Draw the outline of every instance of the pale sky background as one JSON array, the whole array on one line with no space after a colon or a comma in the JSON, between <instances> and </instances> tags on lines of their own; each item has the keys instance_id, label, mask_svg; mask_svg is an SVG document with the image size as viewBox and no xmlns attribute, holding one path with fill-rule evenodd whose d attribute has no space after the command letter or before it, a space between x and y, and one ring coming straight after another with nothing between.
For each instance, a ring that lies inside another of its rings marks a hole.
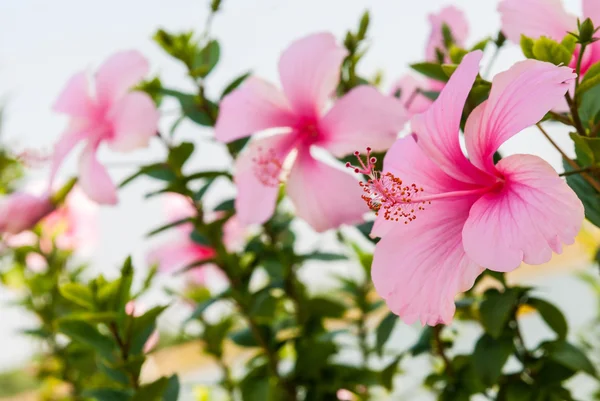
<instances>
[{"instance_id":1,"label":"pale sky background","mask_svg":"<svg viewBox=\"0 0 600 401\"><path fill-rule=\"evenodd\" d=\"M116 50L138 49L150 59L153 73L159 73L166 87L192 91L190 83L185 79L183 67L166 55L150 38L160 26L168 31L194 30L201 32L207 15L209 0L114 0L92 1L70 0L0 0L0 98L6 105L3 140L17 150L32 148L49 151L65 127L66 119L51 112L51 105L67 80L74 72L97 65ZM212 34L221 43L221 60L208 81L208 94L217 95L233 78L250 69L256 74L277 82L277 61L280 53L292 41L312 32L331 31L341 39L348 29L355 29L364 10L371 10L370 49L361 66L361 73L372 74L381 68L385 75L384 91L401 75L409 70L407 64L423 60L425 42L430 30L427 15L451 3L465 11L471 30L469 45L489 35L496 35L500 24L495 0L421 0L223 0L222 12L214 19ZM143 194L157 185L143 178L120 193L120 205L101 209L101 237L91 261L95 269L114 273L126 255L133 253L136 267L145 268L145 254L154 242L144 239L144 234L162 223L164 216L159 199L143 202ZM27 325L18 309L0 308L0 371L26 361L33 348L31 343L15 334L15 330ZM163 155L161 147L156 142L151 148L129 154L113 154L101 151L101 161L119 165L109 169L116 182L132 172L135 165L160 159ZM506 154L524 152L540 155L560 169L560 157L535 130L510 141L503 149ZM580 323L589 317L569 295L570 291L584 292L575 281L567 288L558 285L563 279L545 284L552 296L564 302L570 318ZM198 147L193 157L195 166L205 168L226 167L230 160L221 145L206 144ZM494 67L494 73L503 70L522 57L516 46L509 44ZM180 138L206 137L209 131L191 123L184 123L178 132ZM60 174L65 178L75 172L76 158L73 154ZM559 143L569 147L566 130L551 130ZM567 9L580 14L579 0L568 0ZM32 175L44 180L48 170L39 170ZM315 244L321 237L309 235L307 244ZM214 199L221 197L224 192L212 193ZM175 104L165 103L165 109L173 109ZM0 293L0 299L7 299L10 295Z\"/></svg>"}]
</instances>

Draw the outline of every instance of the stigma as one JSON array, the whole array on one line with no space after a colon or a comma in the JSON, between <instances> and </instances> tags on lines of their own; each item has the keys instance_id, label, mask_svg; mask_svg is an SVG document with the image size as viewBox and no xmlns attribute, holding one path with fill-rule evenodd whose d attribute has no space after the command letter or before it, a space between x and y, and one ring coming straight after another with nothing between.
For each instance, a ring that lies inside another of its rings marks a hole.
<instances>
[{"instance_id":1,"label":"stigma","mask_svg":"<svg viewBox=\"0 0 600 401\"><path fill-rule=\"evenodd\" d=\"M367 153L364 162L359 151L354 153L359 163L359 166L355 166L350 163L346 163L346 167L354 169L355 173L368 176L367 182L361 181L359 184L363 190L362 198L370 209L374 211L376 215L382 214L384 219L397 222L402 221L406 224L416 219L416 213L425 210L425 205L432 202L419 200L424 190L414 183L405 183L400 178L395 176L390 172L382 173L376 170L376 166L377 158L371 155L372 148L367 148Z\"/></svg>"}]
</instances>

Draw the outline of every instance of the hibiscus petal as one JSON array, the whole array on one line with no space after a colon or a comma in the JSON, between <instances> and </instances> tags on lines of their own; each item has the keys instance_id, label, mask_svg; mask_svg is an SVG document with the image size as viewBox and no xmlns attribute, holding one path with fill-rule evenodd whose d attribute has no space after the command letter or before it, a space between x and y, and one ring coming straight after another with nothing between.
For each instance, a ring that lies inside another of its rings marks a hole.
<instances>
[{"instance_id":1,"label":"hibiscus petal","mask_svg":"<svg viewBox=\"0 0 600 401\"><path fill-rule=\"evenodd\" d=\"M149 70L149 64L145 57L137 51L123 51L113 55L104 62L99 68L95 76L97 96L99 102L105 105L111 103L127 93L129 89L142 80Z\"/></svg>"},{"instance_id":2,"label":"hibiscus petal","mask_svg":"<svg viewBox=\"0 0 600 401\"><path fill-rule=\"evenodd\" d=\"M437 164L430 160L417 143L417 138L414 134L407 137L397 140L387 153L384 160L384 173L390 172L396 177L400 179L408 185L414 184L424 189L423 196L447 192L472 189L472 185L466 184L451 177L444 172ZM372 236L382 237L389 232L391 228L398 226L398 222L385 220L384 216L381 213L377 218L371 233Z\"/></svg>"},{"instance_id":3,"label":"hibiscus petal","mask_svg":"<svg viewBox=\"0 0 600 401\"><path fill-rule=\"evenodd\" d=\"M214 252L212 248L206 247L193 243L189 239L185 238L184 239L165 243L153 249L147 256L147 260L149 265L157 264L160 271L165 272L172 272L180 270L196 262L208 259L214 256Z\"/></svg>"},{"instance_id":4,"label":"hibiscus petal","mask_svg":"<svg viewBox=\"0 0 600 401\"><path fill-rule=\"evenodd\" d=\"M316 117L323 108L326 102L336 88L339 78L341 64L347 53L345 49L337 44L334 36L329 33L320 33L308 36L293 43L283 52L279 64L279 73L284 92L296 112L303 116Z\"/></svg>"},{"instance_id":5,"label":"hibiscus petal","mask_svg":"<svg viewBox=\"0 0 600 401\"><path fill-rule=\"evenodd\" d=\"M311 225L315 231L321 232L338 227L342 224L352 224L362 221L362 217L368 210L361 197L362 191L356 178L348 172L342 171L318 161L311 156L308 149L301 149L291 172L287 184L287 191L295 206L297 215Z\"/></svg>"},{"instance_id":6,"label":"hibiscus petal","mask_svg":"<svg viewBox=\"0 0 600 401\"><path fill-rule=\"evenodd\" d=\"M264 223L273 215L280 186L278 182L279 175L282 171L283 163L292 148L294 136L284 134L265 138L251 142L236 161L234 179L238 192L235 202L236 213L240 221L244 225ZM257 163L258 159L262 163Z\"/></svg>"},{"instance_id":7,"label":"hibiscus petal","mask_svg":"<svg viewBox=\"0 0 600 401\"><path fill-rule=\"evenodd\" d=\"M596 27L600 25L600 2L597 0L583 0L583 12L584 18L590 18ZM595 36L598 37L598 35Z\"/></svg>"},{"instance_id":8,"label":"hibiscus petal","mask_svg":"<svg viewBox=\"0 0 600 401\"><path fill-rule=\"evenodd\" d=\"M58 171L63 161L77 144L88 136L88 131L84 129L72 129L65 132L55 145L51 163L50 178L48 186L52 188L55 179Z\"/></svg>"},{"instance_id":9,"label":"hibiscus petal","mask_svg":"<svg viewBox=\"0 0 600 401\"><path fill-rule=\"evenodd\" d=\"M393 143L408 118L401 103L392 97L386 96L371 86L362 85L354 89L337 101L333 108L329 111L321 121L319 126L322 137L315 145L322 146L338 157L342 157L355 151L370 147L376 151L383 151L388 149Z\"/></svg>"},{"instance_id":10,"label":"hibiscus petal","mask_svg":"<svg viewBox=\"0 0 600 401\"><path fill-rule=\"evenodd\" d=\"M413 221L407 224L400 223L376 245L372 268L372 277L376 290L385 300L390 310L401 317L409 325L419 319L423 324L434 325L441 323L450 323L455 310L454 299L457 294L472 287L475 278L484 270L470 260L463 250L461 232L474 198L470 197L437 202L429 207Z\"/></svg>"},{"instance_id":11,"label":"hibiscus petal","mask_svg":"<svg viewBox=\"0 0 600 401\"><path fill-rule=\"evenodd\" d=\"M492 270L506 272L517 268L522 261L529 264L540 264L551 260L552 252L561 253L562 244L573 244L584 218L584 210L581 202L575 194L547 162L537 157L530 155L514 155L503 159L496 166L506 180L505 186L500 192L486 194L473 205L462 235L465 249L470 258L484 267Z\"/></svg>"},{"instance_id":12,"label":"hibiscus petal","mask_svg":"<svg viewBox=\"0 0 600 401\"><path fill-rule=\"evenodd\" d=\"M419 89L426 90L430 89L428 81L423 81L416 78L412 75L407 74L402 77L394 84L390 93L391 96L400 95L398 99L402 104L409 116L424 112L433 102L432 100L417 92Z\"/></svg>"},{"instance_id":13,"label":"hibiscus petal","mask_svg":"<svg viewBox=\"0 0 600 401\"><path fill-rule=\"evenodd\" d=\"M147 94L137 91L125 95L120 99L114 103L109 113L109 118L112 124L113 134L107 143L111 149L116 151L125 152L140 148L147 147L151 138L155 136L158 130L158 123L160 115L153 101Z\"/></svg>"},{"instance_id":14,"label":"hibiscus petal","mask_svg":"<svg viewBox=\"0 0 600 401\"><path fill-rule=\"evenodd\" d=\"M553 108L562 104L563 97L569 88L571 80L575 78L573 71L568 67L558 67L552 64L533 60L527 60L515 64L510 69L495 76L492 83L492 87L488 100L477 108L470 116L465 129L465 136L467 151L473 164L478 167L491 173L494 172L492 156L501 144L522 130L540 121L547 112Z\"/></svg>"},{"instance_id":15,"label":"hibiscus petal","mask_svg":"<svg viewBox=\"0 0 600 401\"><path fill-rule=\"evenodd\" d=\"M469 27L465 16L463 12L454 6L447 6L438 13L429 15L429 19L431 26L431 33L427 43L426 52L426 58L430 61L437 61L437 56L436 49L445 50L444 40L442 30L443 25L446 24L450 29L453 39L457 45L462 46L468 37Z\"/></svg>"},{"instance_id":16,"label":"hibiscus petal","mask_svg":"<svg viewBox=\"0 0 600 401\"><path fill-rule=\"evenodd\" d=\"M117 204L117 197L116 188L104 166L100 164L96 156L97 144L89 143L81 154L79 164L79 184L81 188L88 196L92 200L100 204Z\"/></svg>"},{"instance_id":17,"label":"hibiscus petal","mask_svg":"<svg viewBox=\"0 0 600 401\"><path fill-rule=\"evenodd\" d=\"M215 127L215 136L217 140L224 142L230 142L270 128L289 127L295 124L296 118L282 92L271 84L259 78L251 77L246 80L240 88L227 95L221 102L219 115Z\"/></svg>"},{"instance_id":18,"label":"hibiscus petal","mask_svg":"<svg viewBox=\"0 0 600 401\"><path fill-rule=\"evenodd\" d=\"M558 41L560 41L567 35L567 31L572 31L576 29L576 17L566 12L562 4L561 0L504 0L498 5L498 10L501 14L502 26L502 31L509 39L515 43L520 43L521 34L533 38L538 38L541 36L546 36Z\"/></svg>"},{"instance_id":19,"label":"hibiscus petal","mask_svg":"<svg viewBox=\"0 0 600 401\"><path fill-rule=\"evenodd\" d=\"M60 113L64 113L74 117L87 118L93 117L95 110L95 105L93 100L90 95L89 81L85 72L80 72L71 77L58 97L53 106L53 110Z\"/></svg>"},{"instance_id":20,"label":"hibiscus petal","mask_svg":"<svg viewBox=\"0 0 600 401\"><path fill-rule=\"evenodd\" d=\"M479 70L479 63L483 54L480 50L466 55L432 106L425 112L414 117L411 123L413 130L417 135L421 149L449 175L464 182L475 183L485 179L483 173L473 166L464 155L460 147L459 138L460 123L464 104Z\"/></svg>"}]
</instances>

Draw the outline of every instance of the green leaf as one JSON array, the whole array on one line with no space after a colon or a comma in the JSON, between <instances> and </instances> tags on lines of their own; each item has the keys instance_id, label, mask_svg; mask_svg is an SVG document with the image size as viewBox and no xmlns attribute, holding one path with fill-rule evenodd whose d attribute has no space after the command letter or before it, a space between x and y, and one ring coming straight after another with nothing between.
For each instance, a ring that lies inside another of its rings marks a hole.
<instances>
[{"instance_id":1,"label":"green leaf","mask_svg":"<svg viewBox=\"0 0 600 401\"><path fill-rule=\"evenodd\" d=\"M123 390L108 388L97 388L85 390L81 395L86 398L91 398L97 401L130 401L131 397L127 391Z\"/></svg>"},{"instance_id":2,"label":"green leaf","mask_svg":"<svg viewBox=\"0 0 600 401\"><path fill-rule=\"evenodd\" d=\"M456 70L458 66L459 65L453 64L444 64L441 66L444 73L447 77L448 78L450 78Z\"/></svg>"},{"instance_id":3,"label":"green leaf","mask_svg":"<svg viewBox=\"0 0 600 401\"><path fill-rule=\"evenodd\" d=\"M346 256L342 254L337 254L333 253L316 251L312 253L303 255L298 255L301 261L315 260L322 261L334 261L347 260Z\"/></svg>"},{"instance_id":4,"label":"green leaf","mask_svg":"<svg viewBox=\"0 0 600 401\"><path fill-rule=\"evenodd\" d=\"M193 63L193 67L190 73L193 77L200 77L204 78L211 72L218 62L220 57L220 48L219 43L215 40L211 40L204 48L197 53L194 59Z\"/></svg>"},{"instance_id":5,"label":"green leaf","mask_svg":"<svg viewBox=\"0 0 600 401\"><path fill-rule=\"evenodd\" d=\"M557 307L550 303L541 299L535 298L529 298L526 303L535 308L550 328L557 334L559 339L565 339L568 331L568 326L565 318L561 311Z\"/></svg>"},{"instance_id":6,"label":"green leaf","mask_svg":"<svg viewBox=\"0 0 600 401\"><path fill-rule=\"evenodd\" d=\"M590 128L596 124L599 118L600 108L600 85L596 85L590 89L585 92L581 97L580 105L578 110L580 115L581 120L583 124L586 128Z\"/></svg>"},{"instance_id":7,"label":"green leaf","mask_svg":"<svg viewBox=\"0 0 600 401\"><path fill-rule=\"evenodd\" d=\"M393 379L398 369L398 365L403 356L403 353L397 357L390 363L381 371L380 376L381 385L389 391L393 391Z\"/></svg>"},{"instance_id":8,"label":"green leaf","mask_svg":"<svg viewBox=\"0 0 600 401\"><path fill-rule=\"evenodd\" d=\"M442 68L440 64L428 62L419 63L411 64L410 67L416 71L426 76L434 79L439 81L446 82L448 81L448 77Z\"/></svg>"},{"instance_id":9,"label":"green leaf","mask_svg":"<svg viewBox=\"0 0 600 401\"><path fill-rule=\"evenodd\" d=\"M534 59L535 57L533 52L534 40L524 35L521 35L520 45L523 53L527 58Z\"/></svg>"},{"instance_id":10,"label":"green leaf","mask_svg":"<svg viewBox=\"0 0 600 401\"><path fill-rule=\"evenodd\" d=\"M383 350L385 344L388 340L396 324L399 320L398 316L391 312L389 312L381 321L377 328L376 333L376 345L375 349L381 357Z\"/></svg>"},{"instance_id":11,"label":"green leaf","mask_svg":"<svg viewBox=\"0 0 600 401\"><path fill-rule=\"evenodd\" d=\"M582 80L578 88L577 96L581 95L592 88L600 83L600 62L597 62L590 67L587 71Z\"/></svg>"},{"instance_id":12,"label":"green leaf","mask_svg":"<svg viewBox=\"0 0 600 401\"><path fill-rule=\"evenodd\" d=\"M95 305L94 298L93 294L90 288L82 284L76 283L66 283L59 286L59 291L62 296L78 305L90 310L94 309Z\"/></svg>"},{"instance_id":13,"label":"green leaf","mask_svg":"<svg viewBox=\"0 0 600 401\"><path fill-rule=\"evenodd\" d=\"M538 60L550 62L556 65L568 65L570 62L573 54L563 45L547 37L543 36L536 40L535 41L532 49L534 57Z\"/></svg>"},{"instance_id":14,"label":"green leaf","mask_svg":"<svg viewBox=\"0 0 600 401\"><path fill-rule=\"evenodd\" d=\"M168 382L166 387L163 392L163 396L162 401L177 401L179 397L180 390L180 386L179 379L177 375L173 375L168 378Z\"/></svg>"},{"instance_id":15,"label":"green leaf","mask_svg":"<svg viewBox=\"0 0 600 401\"><path fill-rule=\"evenodd\" d=\"M90 323L108 323L115 322L119 317L118 313L114 312L84 312L80 313L73 313L66 316L60 318L60 321L78 320Z\"/></svg>"},{"instance_id":16,"label":"green leaf","mask_svg":"<svg viewBox=\"0 0 600 401\"><path fill-rule=\"evenodd\" d=\"M85 322L79 321L58 321L58 330L63 333L75 341L89 346L93 348L105 359L112 360L114 350L116 349L116 345L112 338L107 337L102 334L93 326Z\"/></svg>"},{"instance_id":17,"label":"green leaf","mask_svg":"<svg viewBox=\"0 0 600 401\"><path fill-rule=\"evenodd\" d=\"M272 319L274 316L278 301L275 297L272 296L268 290L264 290L257 295L254 300L250 311L250 315L258 319L264 318L268 319Z\"/></svg>"},{"instance_id":18,"label":"green leaf","mask_svg":"<svg viewBox=\"0 0 600 401\"><path fill-rule=\"evenodd\" d=\"M170 149L168 157L168 162L170 166L174 167L175 171L181 169L185 163L193 153L195 147L193 143L189 142L183 142L177 146Z\"/></svg>"},{"instance_id":19,"label":"green leaf","mask_svg":"<svg viewBox=\"0 0 600 401\"><path fill-rule=\"evenodd\" d=\"M432 343L434 336L434 332L431 326L424 327L418 340L410 349L412 356L417 356L425 352L429 352L432 348Z\"/></svg>"},{"instance_id":20,"label":"green leaf","mask_svg":"<svg viewBox=\"0 0 600 401\"><path fill-rule=\"evenodd\" d=\"M550 342L545 342L540 347L546 351L550 359L568 368L578 371L582 371L592 376L596 377L596 371L593 365L585 354L577 347L563 340L558 340Z\"/></svg>"},{"instance_id":21,"label":"green leaf","mask_svg":"<svg viewBox=\"0 0 600 401\"><path fill-rule=\"evenodd\" d=\"M222 94L221 95L221 99L223 98L236 89L250 76L251 72L247 72L236 78L224 89Z\"/></svg>"},{"instance_id":22,"label":"green leaf","mask_svg":"<svg viewBox=\"0 0 600 401\"><path fill-rule=\"evenodd\" d=\"M593 146L598 146L599 151L598 155L600 156L600 138L589 138L583 137L574 132L570 132L570 136L574 143L578 164L583 167L589 166L594 164L596 157L590 145L586 139L595 140L590 144Z\"/></svg>"},{"instance_id":23,"label":"green leaf","mask_svg":"<svg viewBox=\"0 0 600 401\"><path fill-rule=\"evenodd\" d=\"M453 64L460 64L465 55L468 54L468 51L454 45L450 48L449 53L449 57ZM485 48L485 44L484 45Z\"/></svg>"},{"instance_id":24,"label":"green leaf","mask_svg":"<svg viewBox=\"0 0 600 401\"><path fill-rule=\"evenodd\" d=\"M168 306L156 306L143 314L133 318L133 322L129 333L130 339L130 355L139 355L143 354L143 348L151 334L153 333L156 328L156 321L158 317Z\"/></svg>"},{"instance_id":25,"label":"green leaf","mask_svg":"<svg viewBox=\"0 0 600 401\"><path fill-rule=\"evenodd\" d=\"M209 179L199 190L194 192L193 196L193 200L196 202L201 202L204 196L215 180L213 179Z\"/></svg>"},{"instance_id":26,"label":"green leaf","mask_svg":"<svg viewBox=\"0 0 600 401\"><path fill-rule=\"evenodd\" d=\"M495 338L499 338L511 316L511 312L515 310L519 296L519 292L514 289L510 288L501 293L496 290L488 290L485 294L485 298L481 304L480 309L481 322L486 332Z\"/></svg>"},{"instance_id":27,"label":"green leaf","mask_svg":"<svg viewBox=\"0 0 600 401\"><path fill-rule=\"evenodd\" d=\"M218 107L207 99L200 99L197 95L188 94L165 88L161 90L164 95L174 97L179 101L183 114L194 122L204 126L213 126L215 122L215 117L218 111ZM204 107L201 106L203 103Z\"/></svg>"},{"instance_id":28,"label":"green leaf","mask_svg":"<svg viewBox=\"0 0 600 401\"><path fill-rule=\"evenodd\" d=\"M234 209L234 199L230 199L222 202L214 208L214 211L233 211Z\"/></svg>"},{"instance_id":29,"label":"green leaf","mask_svg":"<svg viewBox=\"0 0 600 401\"><path fill-rule=\"evenodd\" d=\"M435 91L426 91L420 90L419 93L429 99L433 101L434 101L439 97L440 93L441 92Z\"/></svg>"},{"instance_id":30,"label":"green leaf","mask_svg":"<svg viewBox=\"0 0 600 401\"><path fill-rule=\"evenodd\" d=\"M159 401L163 400L163 394L169 383L169 379L163 377L151 383L146 384L139 388L131 399L131 401Z\"/></svg>"},{"instance_id":31,"label":"green leaf","mask_svg":"<svg viewBox=\"0 0 600 401\"><path fill-rule=\"evenodd\" d=\"M119 184L119 188L122 188L141 176L145 175L150 177L169 182L174 180L177 178L176 176L168 165L163 163L150 164L152 165L143 166L135 173L128 177Z\"/></svg>"},{"instance_id":32,"label":"green leaf","mask_svg":"<svg viewBox=\"0 0 600 401\"><path fill-rule=\"evenodd\" d=\"M566 177L568 185L572 188L584 205L586 219L598 227L600 227L600 193L593 188L580 174L574 174ZM565 172L572 171L572 167L564 160L563 165Z\"/></svg>"},{"instance_id":33,"label":"green leaf","mask_svg":"<svg viewBox=\"0 0 600 401\"><path fill-rule=\"evenodd\" d=\"M159 227L146 234L147 237L150 237L172 228L176 227L183 224L190 223L192 222L191 218L187 217L186 218L174 221Z\"/></svg>"},{"instance_id":34,"label":"green leaf","mask_svg":"<svg viewBox=\"0 0 600 401\"><path fill-rule=\"evenodd\" d=\"M536 400L534 391L533 387L521 381L515 382L509 382L504 385L500 388L499 393L497 400L514 401L529 401Z\"/></svg>"},{"instance_id":35,"label":"green leaf","mask_svg":"<svg viewBox=\"0 0 600 401\"><path fill-rule=\"evenodd\" d=\"M477 342L473 355L473 362L475 370L482 382L487 386L492 386L497 383L502 371L503 367L511 354L513 350L513 346L512 339L503 337L499 339L495 339L487 334L483 334Z\"/></svg>"},{"instance_id":36,"label":"green leaf","mask_svg":"<svg viewBox=\"0 0 600 401\"><path fill-rule=\"evenodd\" d=\"M331 299L326 298L322 297L316 297L309 300L307 307L310 312L316 316L326 317L333 318L338 318L342 317L345 313L346 309L345 305Z\"/></svg>"},{"instance_id":37,"label":"green leaf","mask_svg":"<svg viewBox=\"0 0 600 401\"><path fill-rule=\"evenodd\" d=\"M567 34L563 39L560 44L565 47L571 54L573 54L576 48L577 44L577 39L574 35Z\"/></svg>"},{"instance_id":38,"label":"green leaf","mask_svg":"<svg viewBox=\"0 0 600 401\"><path fill-rule=\"evenodd\" d=\"M194 229L190 235L190 239L195 243L200 245L209 246L211 245L210 239L207 236L195 229Z\"/></svg>"},{"instance_id":39,"label":"green leaf","mask_svg":"<svg viewBox=\"0 0 600 401\"><path fill-rule=\"evenodd\" d=\"M477 43L472 47L471 46L470 52L478 50L485 50L485 48L490 41L490 38L486 38Z\"/></svg>"},{"instance_id":40,"label":"green leaf","mask_svg":"<svg viewBox=\"0 0 600 401\"><path fill-rule=\"evenodd\" d=\"M250 136L247 137L238 139L228 143L227 148L229 152L233 158L237 158L238 155L242 150L248 142L250 140Z\"/></svg>"},{"instance_id":41,"label":"green leaf","mask_svg":"<svg viewBox=\"0 0 600 401\"><path fill-rule=\"evenodd\" d=\"M250 328L247 327L232 333L229 336L232 341L238 345L245 347L255 347L259 345L254 336ZM261 330L269 329L264 326L258 326L263 328Z\"/></svg>"}]
</instances>

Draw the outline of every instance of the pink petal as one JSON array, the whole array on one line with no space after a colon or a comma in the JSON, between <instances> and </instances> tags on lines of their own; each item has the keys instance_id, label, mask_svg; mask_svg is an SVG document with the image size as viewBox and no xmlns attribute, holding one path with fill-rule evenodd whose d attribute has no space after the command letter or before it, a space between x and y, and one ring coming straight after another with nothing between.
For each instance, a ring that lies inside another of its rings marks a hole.
<instances>
[{"instance_id":1,"label":"pink petal","mask_svg":"<svg viewBox=\"0 0 600 401\"><path fill-rule=\"evenodd\" d=\"M316 117L324 107L326 102L334 91L338 83L341 63L347 54L346 50L337 44L334 36L329 33L320 33L308 36L294 42L283 52L279 64L279 73L284 92L296 112L305 117Z\"/></svg>"},{"instance_id":2,"label":"pink petal","mask_svg":"<svg viewBox=\"0 0 600 401\"><path fill-rule=\"evenodd\" d=\"M590 18L596 27L600 26L600 2L597 0L583 0L583 14L584 18ZM598 37L598 35L595 36Z\"/></svg>"},{"instance_id":3,"label":"pink petal","mask_svg":"<svg viewBox=\"0 0 600 401\"><path fill-rule=\"evenodd\" d=\"M247 235L247 230L246 226L241 223L238 217L234 215L233 217L229 218L223 226L223 242L227 250L230 252L242 251Z\"/></svg>"},{"instance_id":4,"label":"pink petal","mask_svg":"<svg viewBox=\"0 0 600 401\"><path fill-rule=\"evenodd\" d=\"M563 244L572 244L581 226L584 216L583 205L576 195L558 175L550 165L538 157L530 155L514 155L503 159L497 165L498 171L507 179L504 187L500 192L486 194L473 205L462 234L465 249L470 258L486 268L498 271L510 271L518 267L522 261L529 264L540 264L549 261L553 251L560 254Z\"/></svg>"},{"instance_id":5,"label":"pink petal","mask_svg":"<svg viewBox=\"0 0 600 401\"><path fill-rule=\"evenodd\" d=\"M492 83L492 88L488 100L478 107L470 116L465 128L465 137L467 150L473 164L478 167L491 173L494 171L492 156L502 143L522 130L540 121L548 111L562 104L563 97L569 88L570 82L575 76L572 69L534 60L526 60L513 65L510 69L495 76Z\"/></svg>"},{"instance_id":6,"label":"pink petal","mask_svg":"<svg viewBox=\"0 0 600 401\"><path fill-rule=\"evenodd\" d=\"M576 29L576 17L567 13L563 7L561 0L504 0L498 5L498 10L501 14L502 26L502 30L506 37L515 43L520 43L521 34L533 38L538 38L542 36L546 36L558 41L560 41L566 36L568 31L572 31Z\"/></svg>"},{"instance_id":7,"label":"pink petal","mask_svg":"<svg viewBox=\"0 0 600 401\"><path fill-rule=\"evenodd\" d=\"M155 136L158 130L158 123L160 115L153 101L147 94L138 91L127 94L114 103L109 113L109 118L112 124L112 137L107 141L110 148L116 151L125 152L141 148L147 147L151 138Z\"/></svg>"},{"instance_id":8,"label":"pink petal","mask_svg":"<svg viewBox=\"0 0 600 401\"><path fill-rule=\"evenodd\" d=\"M284 161L291 150L295 136L285 134L274 136L251 142L236 161L234 179L238 192L235 202L236 213L241 223L245 225L264 223L271 217L274 211L279 190L279 177ZM259 164L256 160L265 160L265 164Z\"/></svg>"},{"instance_id":9,"label":"pink petal","mask_svg":"<svg viewBox=\"0 0 600 401\"><path fill-rule=\"evenodd\" d=\"M15 192L0 199L0 233L17 234L34 227L40 220L53 211L54 207L51 202L48 194L38 196L23 192Z\"/></svg>"},{"instance_id":10,"label":"pink petal","mask_svg":"<svg viewBox=\"0 0 600 401\"><path fill-rule=\"evenodd\" d=\"M374 151L385 151L392 145L401 129L408 119L401 104L393 98L382 94L371 86L362 85L354 89L337 101L333 108L325 115L320 124L320 132L323 138L314 145L323 146L339 158L370 146Z\"/></svg>"},{"instance_id":11,"label":"pink petal","mask_svg":"<svg viewBox=\"0 0 600 401\"><path fill-rule=\"evenodd\" d=\"M409 325L419 319L423 324L434 325L440 323L450 324L455 310L454 299L457 294L472 287L475 278L484 270L470 260L463 250L461 233L474 197L435 202L408 224L400 223L376 245L372 267L372 277L376 290L385 300L391 311L398 315Z\"/></svg>"},{"instance_id":12,"label":"pink petal","mask_svg":"<svg viewBox=\"0 0 600 401\"><path fill-rule=\"evenodd\" d=\"M464 104L479 70L479 63L483 54L480 50L466 55L435 102L425 112L414 117L411 122L412 127L418 138L421 149L449 175L461 181L472 183L480 182L486 179L483 173L474 167L467 159L462 152L459 141L459 135L460 123Z\"/></svg>"},{"instance_id":13,"label":"pink petal","mask_svg":"<svg viewBox=\"0 0 600 401\"><path fill-rule=\"evenodd\" d=\"M343 224L353 224L362 221L362 217L368 210L361 197L362 191L356 178L348 172L337 169L316 160L311 156L308 149L301 149L298 153L298 157L291 171L287 184L287 191L294 205L298 216L312 226L315 231L321 232L338 227Z\"/></svg>"},{"instance_id":14,"label":"pink petal","mask_svg":"<svg viewBox=\"0 0 600 401\"><path fill-rule=\"evenodd\" d=\"M102 105L109 105L124 95L147 75L149 70L149 64L145 57L137 51L123 51L113 55L102 64L95 75L96 89L97 98Z\"/></svg>"},{"instance_id":15,"label":"pink petal","mask_svg":"<svg viewBox=\"0 0 600 401\"><path fill-rule=\"evenodd\" d=\"M50 189L52 187L58 171L63 161L78 143L88 137L89 131L82 129L71 129L66 131L54 146L54 151L52 155L50 174L49 187Z\"/></svg>"},{"instance_id":16,"label":"pink petal","mask_svg":"<svg viewBox=\"0 0 600 401\"><path fill-rule=\"evenodd\" d=\"M96 110L96 105L90 95L89 81L86 72L81 72L76 74L70 79L54 104L53 110L60 113L64 113L74 117L89 118L95 114Z\"/></svg>"},{"instance_id":17,"label":"pink petal","mask_svg":"<svg viewBox=\"0 0 600 401\"><path fill-rule=\"evenodd\" d=\"M193 242L187 237L183 237L175 241L169 242L155 248L149 253L147 259L149 264L157 264L160 271L165 272L173 272L185 268L193 263L209 259L214 256L214 252L212 248L200 245Z\"/></svg>"},{"instance_id":18,"label":"pink petal","mask_svg":"<svg viewBox=\"0 0 600 401\"><path fill-rule=\"evenodd\" d=\"M289 127L295 124L296 118L282 92L271 84L258 78L251 77L244 82L241 87L228 95L222 100L218 117L215 128L215 136L217 140L224 142L230 142L270 128Z\"/></svg>"},{"instance_id":19,"label":"pink petal","mask_svg":"<svg viewBox=\"0 0 600 401\"><path fill-rule=\"evenodd\" d=\"M387 153L384 160L384 166L383 173L389 172L401 180L408 185L414 184L424 189L423 196L448 192L472 189L472 185L464 183L453 178L446 174L437 164L430 160L417 143L417 138L414 134L407 137L397 140ZM398 227L398 222L385 220L381 213L377 218L371 233L372 236L381 237L385 235L394 227Z\"/></svg>"},{"instance_id":20,"label":"pink petal","mask_svg":"<svg viewBox=\"0 0 600 401\"><path fill-rule=\"evenodd\" d=\"M81 154L79 164L79 184L82 189L90 199L100 204L117 204L117 199L116 188L104 166L102 166L96 158L97 144L88 144Z\"/></svg>"},{"instance_id":21,"label":"pink petal","mask_svg":"<svg viewBox=\"0 0 600 401\"><path fill-rule=\"evenodd\" d=\"M442 30L444 23L449 27L456 45L463 46L468 36L469 28L466 18L463 12L454 6L447 6L438 13L429 15L429 19L431 26L431 30L426 49L426 58L430 61L437 61L436 49L444 50L445 48Z\"/></svg>"},{"instance_id":22,"label":"pink petal","mask_svg":"<svg viewBox=\"0 0 600 401\"><path fill-rule=\"evenodd\" d=\"M412 75L407 74L400 78L393 86L390 95L393 96L399 91L401 96L398 99L402 104L409 116L424 112L433 102L432 100L417 92L419 89L424 90L429 90L428 82L417 79Z\"/></svg>"},{"instance_id":23,"label":"pink petal","mask_svg":"<svg viewBox=\"0 0 600 401\"><path fill-rule=\"evenodd\" d=\"M160 338L160 336L158 330L154 330L150 336L149 336L144 345L143 349L143 353L146 354L151 352L158 345Z\"/></svg>"}]
</instances>

